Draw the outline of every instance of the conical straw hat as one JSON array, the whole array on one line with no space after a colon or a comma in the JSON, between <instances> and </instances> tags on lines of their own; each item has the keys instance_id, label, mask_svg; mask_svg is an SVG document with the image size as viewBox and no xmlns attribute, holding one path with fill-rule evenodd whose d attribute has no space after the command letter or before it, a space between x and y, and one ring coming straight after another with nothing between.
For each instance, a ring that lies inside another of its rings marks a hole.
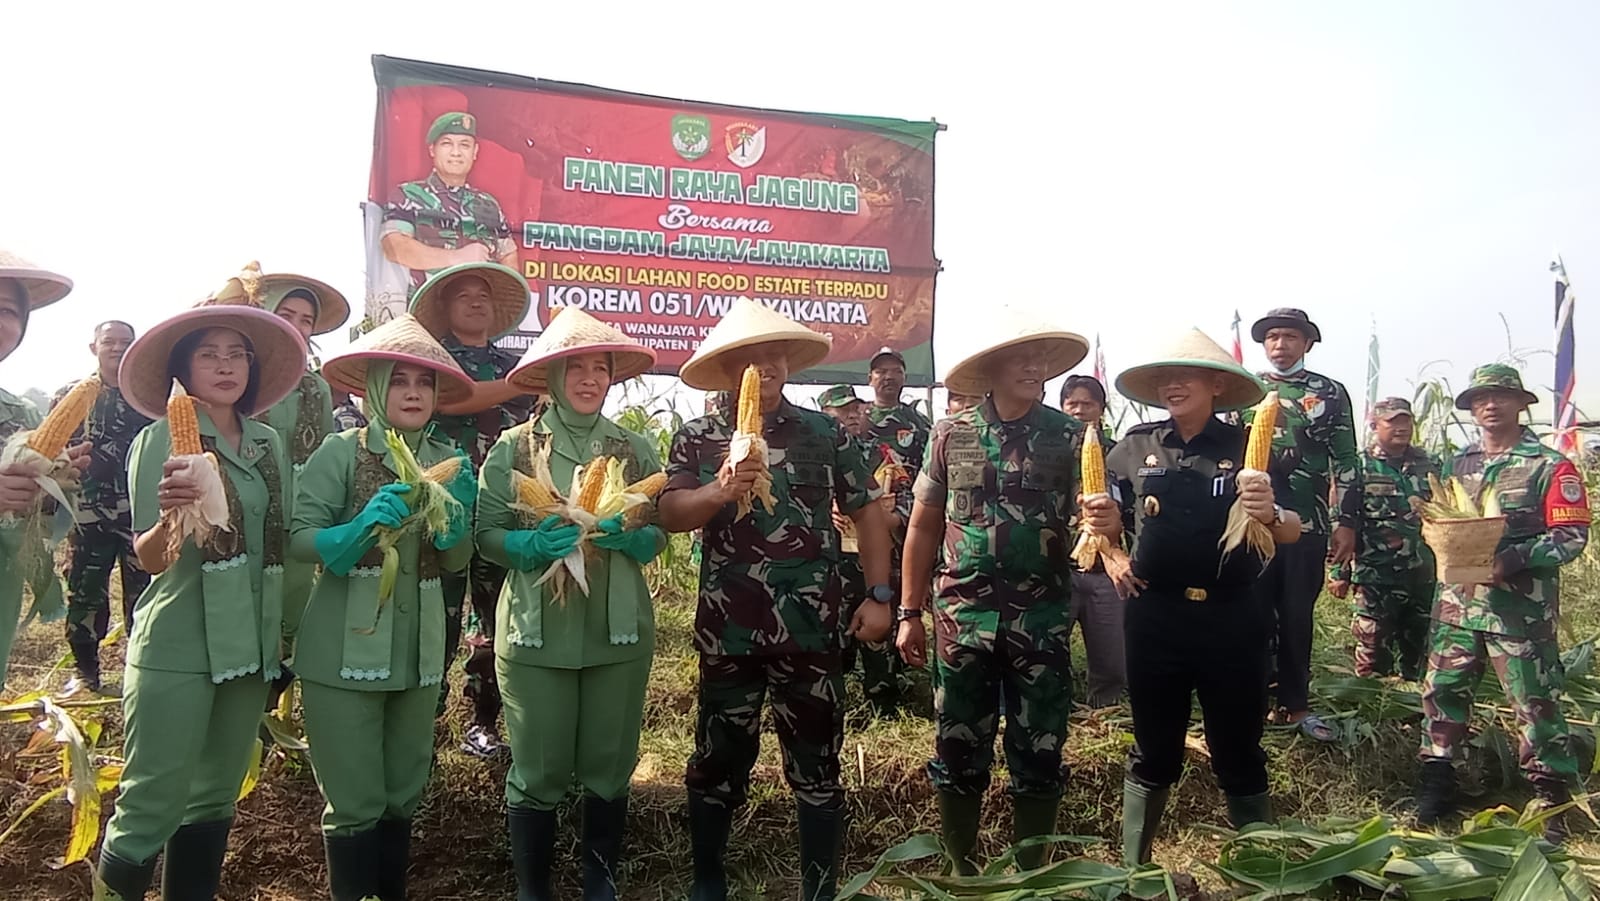
<instances>
[{"instance_id":1,"label":"conical straw hat","mask_svg":"<svg viewBox=\"0 0 1600 901\"><path fill-rule=\"evenodd\" d=\"M404 314L372 330L324 363L320 372L329 384L358 396L367 395L367 377L369 365L377 361L388 361L424 367L437 373L438 403L445 404L467 399L473 391L472 381L448 351L412 315Z\"/></svg>"},{"instance_id":2,"label":"conical straw hat","mask_svg":"<svg viewBox=\"0 0 1600 901\"><path fill-rule=\"evenodd\" d=\"M1025 344L1037 344L1046 358L1045 372L1041 374L1041 383L1068 371L1088 354L1089 343L1082 337L1011 309L1003 309L986 319L992 324L982 332L989 336L990 343L959 361L950 368L944 380L947 390L954 393L981 397L987 394L991 387L987 367L991 360L1002 351Z\"/></svg>"},{"instance_id":3,"label":"conical straw hat","mask_svg":"<svg viewBox=\"0 0 1600 901\"><path fill-rule=\"evenodd\" d=\"M270 408L296 388L306 368L306 346L300 336L288 322L264 310L240 303L207 304L174 315L146 331L127 349L119 369L119 386L131 405L150 418L164 417L171 384L169 365L173 347L188 334L211 328L227 328L241 333L249 342L256 359L259 381L255 409L238 411L248 417Z\"/></svg>"},{"instance_id":4,"label":"conical straw hat","mask_svg":"<svg viewBox=\"0 0 1600 901\"><path fill-rule=\"evenodd\" d=\"M1220 412L1242 409L1259 402L1265 394L1265 389L1257 378L1242 367L1223 348L1197 328L1190 328L1165 344L1153 361L1132 367L1121 373L1115 380L1116 390L1130 399L1149 406L1162 407L1159 391L1160 382L1165 370L1181 367L1189 367L1213 370L1228 375L1223 394L1215 400L1215 409Z\"/></svg>"},{"instance_id":5,"label":"conical straw hat","mask_svg":"<svg viewBox=\"0 0 1600 901\"><path fill-rule=\"evenodd\" d=\"M507 376L507 380L521 387L542 391L546 386L549 364L556 360L586 353L608 353L613 355L613 370L611 378L613 384L633 378L649 370L655 363L656 353L616 328L575 307L563 307L559 311Z\"/></svg>"},{"instance_id":6,"label":"conical straw hat","mask_svg":"<svg viewBox=\"0 0 1600 901\"><path fill-rule=\"evenodd\" d=\"M696 351L680 370L679 378L690 387L707 391L738 390L740 373L724 373L721 361L729 352L759 344L782 343L786 345L790 374L798 373L823 361L831 350L831 339L813 331L759 302L740 297L703 340Z\"/></svg>"},{"instance_id":7,"label":"conical straw hat","mask_svg":"<svg viewBox=\"0 0 1600 901\"><path fill-rule=\"evenodd\" d=\"M278 304L287 294L296 289L310 290L317 298L317 317L312 329L312 335L322 335L337 329L349 319L350 307L344 295L323 281L293 273L271 273L260 276L260 291L263 307L275 312Z\"/></svg>"},{"instance_id":8,"label":"conical straw hat","mask_svg":"<svg viewBox=\"0 0 1600 901\"><path fill-rule=\"evenodd\" d=\"M410 313L436 338L441 339L450 332L449 310L447 304L448 289L459 276L471 275L482 279L489 284L494 316L489 339L494 340L516 329L527 314L530 303L527 282L512 269L494 262L475 262L456 265L437 272L419 287L410 305Z\"/></svg>"},{"instance_id":9,"label":"conical straw hat","mask_svg":"<svg viewBox=\"0 0 1600 901\"><path fill-rule=\"evenodd\" d=\"M36 265L4 249L0 249L0 280L10 279L19 282L26 289L30 312L60 300L72 290L73 282L65 276L42 269Z\"/></svg>"}]
</instances>

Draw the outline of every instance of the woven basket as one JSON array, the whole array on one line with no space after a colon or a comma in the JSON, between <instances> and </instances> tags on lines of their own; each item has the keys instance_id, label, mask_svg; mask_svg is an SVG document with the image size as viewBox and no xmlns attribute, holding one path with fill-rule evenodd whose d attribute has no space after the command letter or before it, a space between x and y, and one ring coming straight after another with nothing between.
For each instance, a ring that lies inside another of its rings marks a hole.
<instances>
[{"instance_id":1,"label":"woven basket","mask_svg":"<svg viewBox=\"0 0 1600 901\"><path fill-rule=\"evenodd\" d=\"M1438 580L1445 584L1487 584L1492 582L1494 557L1505 527L1505 516L1492 518L1424 520L1422 527L1423 538L1436 555Z\"/></svg>"}]
</instances>

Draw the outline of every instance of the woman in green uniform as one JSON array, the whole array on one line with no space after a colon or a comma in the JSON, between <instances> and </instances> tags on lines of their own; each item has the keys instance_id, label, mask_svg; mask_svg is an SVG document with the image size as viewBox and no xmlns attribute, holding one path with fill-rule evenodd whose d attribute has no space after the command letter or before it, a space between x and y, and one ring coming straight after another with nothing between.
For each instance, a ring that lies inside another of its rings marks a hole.
<instances>
[{"instance_id":1,"label":"woman in green uniform","mask_svg":"<svg viewBox=\"0 0 1600 901\"><path fill-rule=\"evenodd\" d=\"M70 279L40 268L6 251L0 250L0 361L20 347L32 311L64 298L73 287ZM4 688L8 658L20 616L26 574L20 562L24 557L25 532L20 519L0 520L0 689ZM35 509L41 490L30 469L14 464L0 467L0 513L23 514ZM17 432L38 427L41 417L34 405L0 388L0 444ZM76 459L80 469L87 461L88 444L69 449L69 458Z\"/></svg>"},{"instance_id":2,"label":"woman in green uniform","mask_svg":"<svg viewBox=\"0 0 1600 901\"><path fill-rule=\"evenodd\" d=\"M298 474L326 437L334 431L330 388L321 374L305 370L294 390L258 418L274 428L283 440L292 467ZM264 307L292 325L309 347L311 337L328 333L342 326L349 317L349 306L342 294L323 282L300 275L272 273L261 276L261 293ZM284 585L284 633L287 655L293 658L293 642L315 579L315 563L292 559L285 564Z\"/></svg>"},{"instance_id":3,"label":"woman in green uniform","mask_svg":"<svg viewBox=\"0 0 1600 901\"><path fill-rule=\"evenodd\" d=\"M158 324L129 347L118 373L122 391L132 406L156 421L139 433L130 450L130 495L136 554L154 580L137 602L124 679L124 767L114 814L106 828L98 874L113 896L127 901L145 896L157 857L165 845L162 894L167 901L213 898L217 890L236 798L250 763L268 685L281 671L282 575L292 477L279 435L251 417L292 391L304 367L305 345L285 321L249 304L235 281L210 301ZM228 520L200 546L185 538L175 559L167 559L168 525L161 513L199 500L199 485L171 455L171 429L166 416L170 384L175 378L195 400L201 446L217 460Z\"/></svg>"},{"instance_id":4,"label":"woman in green uniform","mask_svg":"<svg viewBox=\"0 0 1600 901\"><path fill-rule=\"evenodd\" d=\"M401 563L390 599L378 599L382 554L377 548L376 526L395 528L409 514L412 488L395 480L399 471L384 438L389 429L399 434L424 468L461 454L451 445L423 434L439 402L470 396L471 382L445 349L407 314L380 326L323 366L330 383L365 398L370 424L329 437L313 455L297 479L290 557L324 566L305 614L296 660L311 760L326 803L321 823L334 901L403 901L412 817L429 774L433 749L433 714L445 663L445 615L440 573L463 570L471 556L470 523L477 485L468 460L447 488L462 506L446 532L429 537L409 529L396 545Z\"/></svg>"},{"instance_id":5,"label":"woman in green uniform","mask_svg":"<svg viewBox=\"0 0 1600 901\"><path fill-rule=\"evenodd\" d=\"M489 451L480 479L477 538L481 554L511 571L498 604L495 637L496 666L513 757L506 788L511 849L521 901L548 900L557 806L575 780L583 787L583 898L614 899L629 783L636 761L645 690L654 646L653 609L641 568L665 547L665 533L653 525L627 530L618 517L602 521L593 545L601 550L586 564L588 595L569 585L564 602L551 597L550 582L537 584L548 566L575 548L579 527L552 517L530 524L514 508L513 469L531 475L534 454L546 454L556 487L568 486L576 468L606 455L621 460L629 484L662 469L649 440L621 428L600 414L611 384L643 374L655 360L654 352L577 308L567 308L550 324L508 376L509 382L550 396L551 403L538 417L506 431Z\"/></svg>"}]
</instances>

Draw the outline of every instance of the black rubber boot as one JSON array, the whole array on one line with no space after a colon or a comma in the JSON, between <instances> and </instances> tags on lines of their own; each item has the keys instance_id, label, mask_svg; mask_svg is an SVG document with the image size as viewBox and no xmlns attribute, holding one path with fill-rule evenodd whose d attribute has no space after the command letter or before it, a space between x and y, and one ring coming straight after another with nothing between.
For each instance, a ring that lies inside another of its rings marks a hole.
<instances>
[{"instance_id":1,"label":"black rubber boot","mask_svg":"<svg viewBox=\"0 0 1600 901\"><path fill-rule=\"evenodd\" d=\"M584 800L584 810L582 844L582 863L583 901L616 901L618 894L618 872L629 800L626 795L610 801L586 794Z\"/></svg>"},{"instance_id":2,"label":"black rubber boot","mask_svg":"<svg viewBox=\"0 0 1600 901\"><path fill-rule=\"evenodd\" d=\"M550 901L552 897L550 885L557 821L556 812L519 807L509 807L507 816L513 866L518 885L517 901Z\"/></svg>"},{"instance_id":3,"label":"black rubber boot","mask_svg":"<svg viewBox=\"0 0 1600 901\"><path fill-rule=\"evenodd\" d=\"M1272 823L1270 793L1264 792L1258 794L1248 795L1226 795L1226 803L1229 820L1235 830L1239 830L1252 823Z\"/></svg>"},{"instance_id":4,"label":"black rubber boot","mask_svg":"<svg viewBox=\"0 0 1600 901\"><path fill-rule=\"evenodd\" d=\"M1060 799L1059 795L1046 797L1015 795L1011 798L1013 802L1013 822L1012 839L1014 846L1028 838L1054 834ZM1047 861L1050 846L1041 844L1017 851L1015 857L1016 865L1019 872L1040 868Z\"/></svg>"},{"instance_id":5,"label":"black rubber boot","mask_svg":"<svg viewBox=\"0 0 1600 901\"><path fill-rule=\"evenodd\" d=\"M376 828L362 832L346 835L324 835L323 839L328 870L328 880L332 901L358 901L378 895L379 844L380 839Z\"/></svg>"},{"instance_id":6,"label":"black rubber boot","mask_svg":"<svg viewBox=\"0 0 1600 901\"><path fill-rule=\"evenodd\" d=\"M822 807L801 802L797 803L797 817L801 879L800 901L833 901L837 893L838 861L843 835L843 803L836 800L832 806Z\"/></svg>"},{"instance_id":7,"label":"black rubber boot","mask_svg":"<svg viewBox=\"0 0 1600 901\"><path fill-rule=\"evenodd\" d=\"M733 813L732 808L712 802L703 796L691 793L688 800L693 868L693 884L690 897L691 901L724 901L728 896L724 859Z\"/></svg>"},{"instance_id":8,"label":"black rubber boot","mask_svg":"<svg viewBox=\"0 0 1600 901\"><path fill-rule=\"evenodd\" d=\"M1572 799L1570 790L1565 782L1553 779L1535 779L1533 783L1536 796L1546 809L1557 807L1570 803ZM1550 817L1545 821L1543 836L1547 842L1559 847L1564 843L1569 834L1565 811Z\"/></svg>"},{"instance_id":9,"label":"black rubber boot","mask_svg":"<svg viewBox=\"0 0 1600 901\"><path fill-rule=\"evenodd\" d=\"M946 852L957 875L975 875L979 872L976 860L976 849L982 810L982 796L978 794L961 794L942 790L936 793L941 823L941 834Z\"/></svg>"},{"instance_id":10,"label":"black rubber boot","mask_svg":"<svg viewBox=\"0 0 1600 901\"><path fill-rule=\"evenodd\" d=\"M232 819L182 825L168 841L165 847L162 877L162 901L213 901L220 885L221 875Z\"/></svg>"},{"instance_id":11,"label":"black rubber boot","mask_svg":"<svg viewBox=\"0 0 1600 901\"><path fill-rule=\"evenodd\" d=\"M389 818L380 820L377 828L378 842L377 895L382 901L405 901L407 893L409 858L412 822L408 819Z\"/></svg>"},{"instance_id":12,"label":"black rubber boot","mask_svg":"<svg viewBox=\"0 0 1600 901\"><path fill-rule=\"evenodd\" d=\"M129 863L108 850L102 849L95 878L107 888L107 901L143 901L153 881L155 868L155 858L143 864Z\"/></svg>"},{"instance_id":13,"label":"black rubber boot","mask_svg":"<svg viewBox=\"0 0 1600 901\"><path fill-rule=\"evenodd\" d=\"M1454 810L1456 795L1456 774L1450 760L1433 759L1422 763L1416 805L1416 818L1419 826L1434 827Z\"/></svg>"},{"instance_id":14,"label":"black rubber boot","mask_svg":"<svg viewBox=\"0 0 1600 901\"><path fill-rule=\"evenodd\" d=\"M1155 835L1159 827L1170 793L1170 786L1151 787L1130 778L1124 780L1122 821L1123 839L1122 861L1125 867L1134 868L1149 863Z\"/></svg>"}]
</instances>

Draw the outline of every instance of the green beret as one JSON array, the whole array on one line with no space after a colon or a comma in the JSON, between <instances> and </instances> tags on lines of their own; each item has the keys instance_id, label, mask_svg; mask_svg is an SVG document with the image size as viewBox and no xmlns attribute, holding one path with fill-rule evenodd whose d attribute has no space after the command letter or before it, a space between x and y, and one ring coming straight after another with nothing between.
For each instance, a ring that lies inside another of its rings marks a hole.
<instances>
[{"instance_id":1,"label":"green beret","mask_svg":"<svg viewBox=\"0 0 1600 901\"><path fill-rule=\"evenodd\" d=\"M449 112L438 117L431 126L427 134L427 142L430 146L446 135L463 135L476 137L476 117L469 113L463 112Z\"/></svg>"}]
</instances>

